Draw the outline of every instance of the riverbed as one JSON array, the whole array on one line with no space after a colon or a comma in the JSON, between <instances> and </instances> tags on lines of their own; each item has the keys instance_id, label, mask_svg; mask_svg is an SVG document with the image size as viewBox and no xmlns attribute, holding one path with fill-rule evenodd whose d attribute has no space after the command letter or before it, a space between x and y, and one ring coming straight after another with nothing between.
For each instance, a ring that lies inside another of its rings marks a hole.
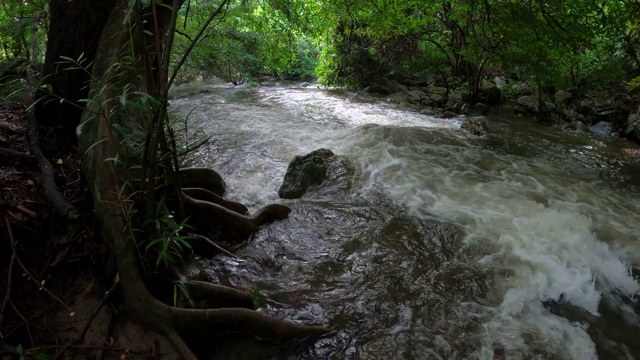
<instances>
[{"instance_id":1,"label":"riverbed","mask_svg":"<svg viewBox=\"0 0 640 360\"><path fill-rule=\"evenodd\" d=\"M176 131L186 144L211 139L185 159L187 165L211 167L222 174L228 186L227 198L246 204L252 212L269 203L282 203L292 208L289 218L263 227L239 253L240 261L224 257L203 260L216 281L265 296L261 311L297 322L332 327L336 333L289 357L293 359L595 359L599 356L639 356L638 345L613 329L623 327L628 335L639 329L637 300L640 284L631 274L632 266L640 264L640 162L632 154L637 147L623 140L565 132L553 126L536 124L530 118L514 116L509 109L495 110L489 116L491 131L481 138L460 130L462 118L442 119L424 115L383 98L315 86L272 85L253 88L235 88L213 83L180 88L177 93L192 95L172 99L169 110L187 121L176 121ZM335 178L297 200L280 200L277 192L292 158L323 147L349 160L349 174ZM548 304L562 304L578 316L568 316ZM602 312L604 303L616 311Z\"/></svg>"}]
</instances>

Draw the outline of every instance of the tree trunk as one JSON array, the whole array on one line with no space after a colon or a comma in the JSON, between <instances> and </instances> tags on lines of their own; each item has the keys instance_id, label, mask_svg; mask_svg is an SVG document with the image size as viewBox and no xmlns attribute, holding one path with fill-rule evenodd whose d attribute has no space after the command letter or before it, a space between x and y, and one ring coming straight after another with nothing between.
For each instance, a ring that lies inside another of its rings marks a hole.
<instances>
[{"instance_id":1,"label":"tree trunk","mask_svg":"<svg viewBox=\"0 0 640 360\"><path fill-rule=\"evenodd\" d=\"M48 33L48 39L43 72L45 84L51 85L53 94L57 97L52 97L44 91L40 91L38 95L39 101L36 110L36 116L42 132L41 139L55 140L55 144L42 144L46 145L57 145L66 148L71 147L77 143L75 132L80 120L85 105L77 100L88 98L91 66L95 56L102 30L117 0L103 0L99 1L81 0L49 0L50 22ZM61 63L61 56L77 59L81 56L86 60L87 71L79 70L64 71L74 65L67 62ZM60 97L67 101L60 102Z\"/></svg>"},{"instance_id":2,"label":"tree trunk","mask_svg":"<svg viewBox=\"0 0 640 360\"><path fill-rule=\"evenodd\" d=\"M135 203L121 191L127 183L131 185L134 178L142 178L145 174L131 174L140 161L157 155L158 146L149 145L151 136L158 130L162 133L164 124L153 125L159 110L153 107L146 112L138 110L145 94L159 95L158 87L167 82L166 75L159 74L158 66L161 41L167 32L171 18L157 9L157 16L151 16L148 8L141 15L127 6L128 1L118 1L105 26L95 58L91 88L91 100L84 111L78 131L79 148L83 156L83 169L93 195L95 211L105 242L115 258L127 316L134 322L149 330L165 335L185 358L195 358L180 338L179 333L198 331L207 334L234 332L251 334L263 339L279 342L292 338L323 335L328 332L325 328L294 324L248 309L238 307L246 307L247 297L227 288L213 286L203 289L208 299L218 294L225 303L231 298L242 299L237 307L216 309L186 309L169 306L154 298L147 289L139 268L138 242L144 236L130 210L144 208L145 199L137 198ZM237 213L227 215L253 229L262 222L263 213L248 217ZM141 146L128 146L129 137L142 132L147 134L148 157L140 153ZM214 208L228 211L225 207L206 202ZM178 1L173 3L177 10L183 1ZM127 107L128 101L135 102L137 106ZM153 193L146 192L143 197L154 197ZM125 92L130 95L137 91L132 97L121 97ZM166 106L161 100L157 106ZM210 214L217 217L221 212ZM158 165L152 161L154 170Z\"/></svg>"}]
</instances>

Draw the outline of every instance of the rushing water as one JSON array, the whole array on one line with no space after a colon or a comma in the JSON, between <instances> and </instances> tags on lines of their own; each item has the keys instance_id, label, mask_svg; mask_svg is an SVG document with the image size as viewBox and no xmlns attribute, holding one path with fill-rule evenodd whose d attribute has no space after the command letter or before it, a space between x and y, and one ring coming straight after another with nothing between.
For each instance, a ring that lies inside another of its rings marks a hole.
<instances>
[{"instance_id":1,"label":"rushing water","mask_svg":"<svg viewBox=\"0 0 640 360\"><path fill-rule=\"evenodd\" d=\"M171 110L184 117L188 114L189 143L211 136L211 142L197 150L190 164L215 168L228 183L228 198L247 204L252 211L274 201L292 207L291 217L263 228L240 253L241 261L222 257L207 260L212 274L218 281L251 291L257 289L268 298L261 310L292 321L330 326L336 333L290 358L325 359L530 359L587 359L605 357L638 356L638 308L639 282L631 275L631 265L640 263L640 210L637 160L621 149L632 144L569 134L513 116L490 116L492 133L483 139L459 130L461 119L436 119L385 101L341 91L315 88L264 87L256 89L229 89L209 85L208 92L171 101ZM277 192L292 157L325 147L351 161L350 175L336 179L298 200L279 200ZM564 304L564 308L552 312L550 304Z\"/></svg>"}]
</instances>

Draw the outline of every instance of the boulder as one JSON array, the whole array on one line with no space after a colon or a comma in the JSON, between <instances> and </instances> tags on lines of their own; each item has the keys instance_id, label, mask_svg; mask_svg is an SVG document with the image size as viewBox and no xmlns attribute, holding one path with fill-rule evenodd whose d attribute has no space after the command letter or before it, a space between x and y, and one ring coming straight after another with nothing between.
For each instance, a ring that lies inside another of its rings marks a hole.
<instances>
[{"instance_id":1,"label":"boulder","mask_svg":"<svg viewBox=\"0 0 640 360\"><path fill-rule=\"evenodd\" d=\"M423 105L439 107L443 101L444 100L444 96L439 94L430 94L426 94L425 98L422 102Z\"/></svg>"},{"instance_id":2,"label":"boulder","mask_svg":"<svg viewBox=\"0 0 640 360\"><path fill-rule=\"evenodd\" d=\"M586 124L581 121L575 121L568 124L566 124L561 128L566 131L572 131L578 133L591 133L591 129Z\"/></svg>"},{"instance_id":3,"label":"boulder","mask_svg":"<svg viewBox=\"0 0 640 360\"><path fill-rule=\"evenodd\" d=\"M462 108L462 113L469 116L479 116L486 115L489 111L490 110L489 106L483 103L478 103L470 106L466 104Z\"/></svg>"},{"instance_id":4,"label":"boulder","mask_svg":"<svg viewBox=\"0 0 640 360\"><path fill-rule=\"evenodd\" d=\"M428 106L418 112L420 113L420 114L433 116L434 114L435 116L435 112L432 107Z\"/></svg>"},{"instance_id":5,"label":"boulder","mask_svg":"<svg viewBox=\"0 0 640 360\"><path fill-rule=\"evenodd\" d=\"M313 186L319 185L327 179L327 172L330 160L336 157L333 152L327 149L319 149L303 156L296 156L289 165L282 184L278 192L281 198L289 199L300 198Z\"/></svg>"},{"instance_id":6,"label":"boulder","mask_svg":"<svg viewBox=\"0 0 640 360\"><path fill-rule=\"evenodd\" d=\"M409 101L409 96L407 93L403 92L395 92L389 96L389 100L391 100L393 102L401 104L404 103L408 103Z\"/></svg>"},{"instance_id":7,"label":"boulder","mask_svg":"<svg viewBox=\"0 0 640 360\"><path fill-rule=\"evenodd\" d=\"M572 109L567 108L563 110L563 114L565 119L569 122L573 122L579 120L579 121L583 121L585 119L584 115L583 115Z\"/></svg>"},{"instance_id":8,"label":"boulder","mask_svg":"<svg viewBox=\"0 0 640 360\"><path fill-rule=\"evenodd\" d=\"M464 120L461 125L461 129L465 130L476 136L481 136L485 135L489 130L489 122L487 116L477 116L473 117L470 117Z\"/></svg>"},{"instance_id":9,"label":"boulder","mask_svg":"<svg viewBox=\"0 0 640 360\"><path fill-rule=\"evenodd\" d=\"M369 94L374 94L387 95L391 94L391 91L387 88L381 85L374 84L363 89L363 92Z\"/></svg>"},{"instance_id":10,"label":"boulder","mask_svg":"<svg viewBox=\"0 0 640 360\"><path fill-rule=\"evenodd\" d=\"M391 93L402 92L406 93L408 92L408 88L404 85L394 80L387 80L382 84L380 85L388 89Z\"/></svg>"},{"instance_id":11,"label":"boulder","mask_svg":"<svg viewBox=\"0 0 640 360\"><path fill-rule=\"evenodd\" d=\"M427 93L432 94L436 94L443 95L446 93L447 89L443 87L433 86L429 86L427 89Z\"/></svg>"},{"instance_id":12,"label":"boulder","mask_svg":"<svg viewBox=\"0 0 640 360\"><path fill-rule=\"evenodd\" d=\"M519 113L523 113L525 114L530 113L534 113L538 112L538 96L526 95L528 96L522 96L517 99L517 105L514 110Z\"/></svg>"},{"instance_id":13,"label":"boulder","mask_svg":"<svg viewBox=\"0 0 640 360\"><path fill-rule=\"evenodd\" d=\"M551 112L555 112L557 109L556 105L552 102L547 101L545 102L545 106L547 110L547 111Z\"/></svg>"},{"instance_id":14,"label":"boulder","mask_svg":"<svg viewBox=\"0 0 640 360\"><path fill-rule=\"evenodd\" d=\"M501 103L502 99L502 93L500 89L496 85L492 83L484 80L480 88L479 99L480 100L490 105L497 105Z\"/></svg>"},{"instance_id":15,"label":"boulder","mask_svg":"<svg viewBox=\"0 0 640 360\"><path fill-rule=\"evenodd\" d=\"M530 88L529 87L526 83L522 82L516 82L518 83L513 83L511 87L511 91L515 96L530 94L531 92Z\"/></svg>"},{"instance_id":16,"label":"boulder","mask_svg":"<svg viewBox=\"0 0 640 360\"><path fill-rule=\"evenodd\" d=\"M407 92L407 93L411 102L418 104L424 99L427 98L427 94L424 91L420 90L411 90Z\"/></svg>"},{"instance_id":17,"label":"boulder","mask_svg":"<svg viewBox=\"0 0 640 360\"><path fill-rule=\"evenodd\" d=\"M458 115L455 112L451 111L447 111L443 113L442 112L441 118L448 119L448 118L452 118Z\"/></svg>"},{"instance_id":18,"label":"boulder","mask_svg":"<svg viewBox=\"0 0 640 360\"><path fill-rule=\"evenodd\" d=\"M591 132L596 135L604 137L607 137L612 135L613 129L611 123L603 121L601 121L596 124L590 127Z\"/></svg>"},{"instance_id":19,"label":"boulder","mask_svg":"<svg viewBox=\"0 0 640 360\"><path fill-rule=\"evenodd\" d=\"M572 93L563 90L559 90L555 93L554 97L555 103L558 104L568 103L571 101L572 97Z\"/></svg>"},{"instance_id":20,"label":"boulder","mask_svg":"<svg viewBox=\"0 0 640 360\"><path fill-rule=\"evenodd\" d=\"M508 83L508 81L499 76L496 76L494 79L495 86L502 90L503 89L507 87Z\"/></svg>"},{"instance_id":21,"label":"boulder","mask_svg":"<svg viewBox=\"0 0 640 360\"><path fill-rule=\"evenodd\" d=\"M457 113L461 113L462 109L465 104L465 103L462 98L462 94L455 93L449 95L445 109L453 111Z\"/></svg>"},{"instance_id":22,"label":"boulder","mask_svg":"<svg viewBox=\"0 0 640 360\"><path fill-rule=\"evenodd\" d=\"M632 140L636 141L640 141L640 108L634 113L630 114L627 120L626 128L623 128L624 132L624 136Z\"/></svg>"}]
</instances>

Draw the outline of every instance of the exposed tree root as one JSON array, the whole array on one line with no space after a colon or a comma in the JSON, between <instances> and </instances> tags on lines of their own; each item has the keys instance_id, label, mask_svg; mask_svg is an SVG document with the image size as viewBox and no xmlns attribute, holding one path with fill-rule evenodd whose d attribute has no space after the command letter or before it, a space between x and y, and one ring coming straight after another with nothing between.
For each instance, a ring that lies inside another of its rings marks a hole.
<instances>
[{"instance_id":1,"label":"exposed tree root","mask_svg":"<svg viewBox=\"0 0 640 360\"><path fill-rule=\"evenodd\" d=\"M31 162L35 163L36 159L34 156L13 150L10 149L0 148L0 161L7 163L11 161L17 161L15 160L22 161Z\"/></svg>"},{"instance_id":2,"label":"exposed tree root","mask_svg":"<svg viewBox=\"0 0 640 360\"><path fill-rule=\"evenodd\" d=\"M59 215L68 221L76 219L79 215L78 210L66 200L58 188L55 182L55 173L50 163L43 154L38 141L37 128L33 111L29 111L26 116L29 116L30 130L30 151L36 159L41 172L41 179L43 194L47 200L53 207Z\"/></svg>"},{"instance_id":3,"label":"exposed tree root","mask_svg":"<svg viewBox=\"0 0 640 360\"><path fill-rule=\"evenodd\" d=\"M221 285L213 284L208 282L198 281L189 281L184 283L191 297L200 301L205 301L212 307L236 307L250 309L254 310L254 303L252 295L241 290L236 289Z\"/></svg>"},{"instance_id":4,"label":"exposed tree root","mask_svg":"<svg viewBox=\"0 0 640 360\"><path fill-rule=\"evenodd\" d=\"M210 191L203 188L182 188L182 191L188 196L199 200L206 201L217 204L243 215L248 215L249 211L247 207L243 204L225 199L218 195Z\"/></svg>"},{"instance_id":5,"label":"exposed tree root","mask_svg":"<svg viewBox=\"0 0 640 360\"><path fill-rule=\"evenodd\" d=\"M329 332L327 328L290 323L247 308L188 309L169 306L154 297L146 287L140 271L135 232L131 224L122 214L122 199L117 191L127 179L127 171L116 168L115 161L107 161L118 153L120 141L111 129L113 124L126 125L138 120L142 125L146 120L131 118L124 112L113 111L111 99L118 97L117 90L107 86L105 91L99 93L97 100L89 102L78 131L80 151L83 155L83 168L92 191L96 217L100 225L104 239L115 257L124 303L124 310L131 321L149 330L167 336L185 359L195 359L194 355L184 343L178 334L197 333L215 335L229 333L241 333L278 343L297 338L317 337ZM197 230L210 228L217 225L246 236L256 231L257 227L270 220L286 217L290 211L282 205L266 207L252 217L241 214L214 203L195 199L180 191L180 198L186 215L190 215ZM94 62L94 78L109 84L119 84L113 64L118 63L122 51L129 49L132 20L127 18L127 2L119 2L106 24ZM180 183L185 187L201 187L221 196L224 192L224 183L219 175L212 170L198 169L185 169L180 171ZM248 297L238 291L213 285L209 286L194 285L203 296L214 297L217 302L235 303L231 306L248 306ZM183 1L175 0L174 8L179 8ZM102 89L102 84L93 83L92 88ZM142 25L142 20L134 22L136 29ZM138 83L133 85L145 90L143 84ZM158 27L164 30L168 27L161 23ZM138 44L139 48L146 48L144 43ZM133 69L131 75L137 75Z\"/></svg>"},{"instance_id":6,"label":"exposed tree root","mask_svg":"<svg viewBox=\"0 0 640 360\"><path fill-rule=\"evenodd\" d=\"M291 211L289 207L279 204L270 204L255 212L252 217L252 221L255 227L259 227L277 220L281 220L287 218Z\"/></svg>"},{"instance_id":7,"label":"exposed tree root","mask_svg":"<svg viewBox=\"0 0 640 360\"><path fill-rule=\"evenodd\" d=\"M237 256L214 242L208 238L204 236L196 234L190 234L193 238L189 239L188 241L192 248L194 252L198 254L203 256L210 257L221 253L233 258L237 258Z\"/></svg>"},{"instance_id":8,"label":"exposed tree root","mask_svg":"<svg viewBox=\"0 0 640 360\"><path fill-rule=\"evenodd\" d=\"M194 228L205 233L209 233L218 229L225 229L225 240L245 239L256 231L257 227L251 218L228 209L220 205L206 201L195 199L182 192L180 196L185 215L190 216L189 221Z\"/></svg>"},{"instance_id":9,"label":"exposed tree root","mask_svg":"<svg viewBox=\"0 0 640 360\"><path fill-rule=\"evenodd\" d=\"M197 168L184 168L179 170L180 182L181 187L186 188L203 188L221 197L226 191L226 184L220 175L212 169L204 168Z\"/></svg>"},{"instance_id":10,"label":"exposed tree root","mask_svg":"<svg viewBox=\"0 0 640 360\"><path fill-rule=\"evenodd\" d=\"M225 235L225 240L235 241L244 240L257 231L258 227L273 221L286 218L290 212L289 208L283 205L277 204L270 204L259 210L252 216L243 215L218 204L193 198L182 192L180 196L185 215L190 216L190 222L195 228L208 233L217 229L224 229Z\"/></svg>"},{"instance_id":11,"label":"exposed tree root","mask_svg":"<svg viewBox=\"0 0 640 360\"><path fill-rule=\"evenodd\" d=\"M28 120L30 143L30 151L36 159L41 172L41 179L43 194L48 201L59 215L68 221L76 219L79 215L78 210L66 200L58 188L55 182L55 175L52 167L50 163L44 155L40 147L38 133L38 126L33 108L25 113ZM43 10L34 17L32 32L32 36L33 52L31 62L27 70L27 73L30 85L36 88L36 82L34 76L35 61L38 57L38 44L36 36L38 24L38 18L47 14ZM27 105L30 106L34 101L35 90L28 95Z\"/></svg>"}]
</instances>

